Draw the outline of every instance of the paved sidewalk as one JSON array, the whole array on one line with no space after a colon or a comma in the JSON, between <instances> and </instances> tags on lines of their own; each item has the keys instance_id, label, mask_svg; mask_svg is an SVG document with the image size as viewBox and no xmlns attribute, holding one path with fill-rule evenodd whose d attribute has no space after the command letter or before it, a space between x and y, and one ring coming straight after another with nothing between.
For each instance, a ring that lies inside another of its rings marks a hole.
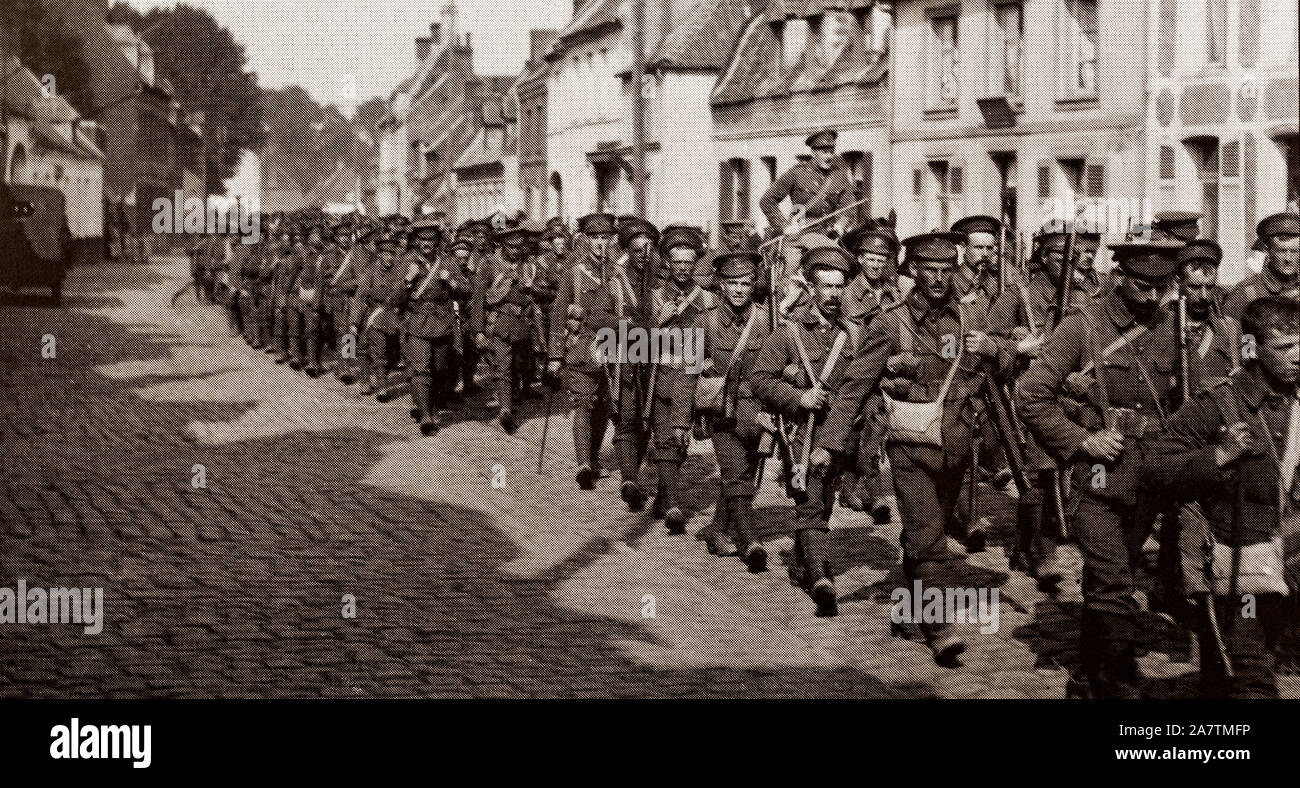
<instances>
[{"instance_id":1,"label":"paved sidewalk","mask_svg":"<svg viewBox=\"0 0 1300 788\"><path fill-rule=\"evenodd\" d=\"M480 400L435 436L422 438L407 415L407 399L380 406L326 376L314 381L227 337L220 312L183 295L176 310L169 303L187 275L185 261L171 257L146 266L93 266L72 272L61 311L18 296L0 301L6 329L0 341L0 464L0 586L102 587L107 610L103 633L91 636L72 624L0 624L0 697L341 697L392 696L717 697L1062 697L1076 654L1078 587L1056 600L1040 594L1023 574L1008 571L1000 547L969 557L958 585L1000 589L1000 628L984 635L973 625L963 668L936 667L923 644L890 634L890 591L900 583L897 523L877 528L862 514L836 515L833 548L840 565L841 616L820 620L807 596L789 583L788 503L769 483L757 504L773 558L770 572L751 576L736 559L712 558L692 536L673 536L646 514L629 514L617 498L617 478L601 479L594 494L575 489L567 414L551 420L547 472L535 474L542 422L540 403L531 402L516 436L500 433ZM1152 623L1141 661L1152 695L1187 694L1195 685L1186 637ZM692 535L710 519L717 479L707 444L694 446L686 471ZM989 492L981 504L1005 529L1015 501ZM355 596L356 618L343 617L344 595ZM56 341L56 358L41 358L46 335Z\"/></svg>"}]
</instances>

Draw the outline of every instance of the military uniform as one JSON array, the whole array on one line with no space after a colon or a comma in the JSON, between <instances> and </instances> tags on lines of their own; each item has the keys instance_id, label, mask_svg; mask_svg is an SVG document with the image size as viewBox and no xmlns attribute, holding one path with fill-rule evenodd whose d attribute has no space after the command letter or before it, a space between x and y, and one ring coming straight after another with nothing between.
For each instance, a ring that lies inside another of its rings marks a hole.
<instances>
[{"instance_id":1,"label":"military uniform","mask_svg":"<svg viewBox=\"0 0 1300 788\"><path fill-rule=\"evenodd\" d=\"M324 246L308 245L295 256L290 266L290 280L288 326L291 364L295 369L302 368L313 377L320 373L320 334L324 292L327 281L324 271ZM321 231L318 226L310 229L308 233Z\"/></svg>"},{"instance_id":2,"label":"military uniform","mask_svg":"<svg viewBox=\"0 0 1300 788\"><path fill-rule=\"evenodd\" d=\"M322 335L331 339L335 353L334 376L349 383L353 379L352 360L348 355L355 355L354 349L345 348L345 338L349 331L350 319L350 304L356 288L356 266L358 250L351 238L352 226L344 224L335 229L335 244L328 249L323 270L325 281L324 306L328 325Z\"/></svg>"},{"instance_id":3,"label":"military uniform","mask_svg":"<svg viewBox=\"0 0 1300 788\"><path fill-rule=\"evenodd\" d=\"M1076 495L1072 501L1074 532L1084 556L1080 655L1095 695L1136 695L1137 675L1132 649L1134 634L1134 573L1141 556L1141 548L1161 505L1138 491L1142 457L1141 438L1159 432L1177 388L1178 350L1174 318L1166 308L1157 308L1148 320L1139 323L1118 288L1068 314L1048 339L1020 383L1017 400L1019 413L1039 444L1065 468L1073 467ZM1174 247L1122 243L1111 248L1122 269L1153 280L1167 278L1174 268ZM1082 449L1085 439L1106 427L1123 435L1123 453L1113 461L1094 458ZM1066 409L1061 394L1081 391L1086 384L1086 400ZM1079 375L1089 365L1093 380Z\"/></svg>"},{"instance_id":4,"label":"military uniform","mask_svg":"<svg viewBox=\"0 0 1300 788\"><path fill-rule=\"evenodd\" d=\"M883 312L867 330L860 353L846 374L846 379L817 446L842 456L852 450L852 427L870 393L876 390L885 376L892 378L883 390L900 402L939 402L941 446L903 440L895 436L888 441L887 448L902 526L903 572L908 581L939 587L954 556L947 548L945 526L952 520L962 483L970 464L970 448L984 406L981 396L989 363L997 375L1010 373L1013 356L1003 344L990 340L991 355L979 356L965 351L962 337L972 330L988 333L986 313L958 299L950 286L946 300L934 304L918 285L903 302ZM956 246L940 232L907 238L908 259L956 263ZM920 627L940 661L951 659L964 647L943 622L926 622Z\"/></svg>"},{"instance_id":5,"label":"military uniform","mask_svg":"<svg viewBox=\"0 0 1300 788\"><path fill-rule=\"evenodd\" d=\"M678 488L680 467L685 458L686 447L675 439L672 415L677 384L687 360L684 356L686 348L697 349L694 342L689 340L689 332L697 317L716 307L716 297L692 280L684 287L671 279L651 291L650 315L660 329L681 331L682 346L668 348L665 342L660 347L684 357L656 359L651 372L653 398L649 404L658 473L658 490L655 500L654 513L664 515L670 529L679 532L684 528L687 519L681 507ZM673 304L675 313L661 321L663 310Z\"/></svg>"},{"instance_id":6,"label":"military uniform","mask_svg":"<svg viewBox=\"0 0 1300 788\"><path fill-rule=\"evenodd\" d=\"M527 376L530 355L533 351L533 337L536 330L535 315L536 306L525 291L527 269L525 260L509 261L502 250L496 250L479 270L472 305L472 319L476 337L483 336L488 343L494 375L501 427L508 432L514 432L514 401L529 383ZM503 236L522 232L522 228L508 228L501 232Z\"/></svg>"},{"instance_id":7,"label":"military uniform","mask_svg":"<svg viewBox=\"0 0 1300 788\"><path fill-rule=\"evenodd\" d=\"M548 355L551 362L562 361L563 381L573 407L573 436L580 488L590 489L599 475L599 453L607 426L610 392L603 365L597 364L592 354L591 344L595 341L594 329L589 324L588 317L606 287L600 273L604 263L588 255L583 259L575 258L558 281L558 290L551 307L549 349ZM567 320L571 317L583 321L583 329L577 334L567 331ZM592 227L596 219L584 216L584 226ZM611 232L614 226L610 222L607 228Z\"/></svg>"},{"instance_id":8,"label":"military uniform","mask_svg":"<svg viewBox=\"0 0 1300 788\"><path fill-rule=\"evenodd\" d=\"M1249 301L1270 295L1281 296L1300 301L1300 271L1293 271L1288 279L1276 268L1270 252L1266 252L1266 260L1260 273L1249 276L1229 291L1222 304L1222 314L1238 320ZM1258 223L1256 231L1258 244L1265 244L1274 236L1292 237L1300 234L1300 214L1284 212L1266 217Z\"/></svg>"},{"instance_id":9,"label":"military uniform","mask_svg":"<svg viewBox=\"0 0 1300 788\"><path fill-rule=\"evenodd\" d=\"M235 290L239 300L239 311L243 337L250 347L256 349L262 346L261 330L260 289L259 279L260 273L260 251L258 246L250 244L236 243L232 269L238 274L238 284Z\"/></svg>"},{"instance_id":10,"label":"military uniform","mask_svg":"<svg viewBox=\"0 0 1300 788\"><path fill-rule=\"evenodd\" d=\"M1227 677L1205 607L1200 634L1202 692L1212 696L1245 697L1278 697L1273 670L1274 654L1281 637L1294 622L1294 566L1278 572L1272 562L1258 560L1262 555L1295 556L1295 534L1300 528L1300 488L1294 467L1278 473L1287 450L1300 436L1300 407L1294 386L1285 391L1273 387L1257 364L1249 364L1235 375L1195 394L1172 418L1168 428L1145 451L1144 478L1155 491L1174 494L1181 501L1196 501L1206 514L1212 540L1199 533L1184 541L1184 562L1190 575L1200 575L1199 597L1212 593L1218 625L1235 675ZM1222 430L1240 421L1248 424L1256 449L1219 468L1214 453ZM1242 601L1229 596L1233 591L1254 596L1255 616L1242 616ZM1241 550L1240 570L1236 583L1231 582L1234 546ZM1204 571L1205 553L1211 543L1222 547L1212 550L1213 574Z\"/></svg>"},{"instance_id":11,"label":"military uniform","mask_svg":"<svg viewBox=\"0 0 1300 788\"><path fill-rule=\"evenodd\" d=\"M767 337L754 364L751 383L758 398L768 410L789 420L796 427L789 441L794 459L790 489L796 504L796 545L805 587L813 595L821 615L835 615L837 607L827 545L834 493L834 476L814 474L804 463L817 441L860 341L860 328L839 313L833 321L823 314L819 306L811 302L798 308ZM834 246L811 249L804 253L802 262L807 272L825 268L847 274L852 261L846 251ZM829 394L826 406L810 412L804 409L800 398L818 382Z\"/></svg>"},{"instance_id":12,"label":"military uniform","mask_svg":"<svg viewBox=\"0 0 1300 788\"><path fill-rule=\"evenodd\" d=\"M885 423L882 397L877 393L871 395L864 408L855 446L845 458L841 481L840 504L860 512L865 506L858 493L859 482L869 498L874 519L879 525L888 522L890 514L881 470ZM884 311L901 302L905 296L895 282L887 278L890 263L898 258L898 243L894 234L865 225L845 235L844 244L851 253L875 252L888 258L879 283L873 286L864 273L859 272L847 286L841 300L841 309L847 318L865 329Z\"/></svg>"},{"instance_id":13,"label":"military uniform","mask_svg":"<svg viewBox=\"0 0 1300 788\"><path fill-rule=\"evenodd\" d=\"M724 377L721 410L700 415L707 419L720 477L719 495L709 542L712 553L726 554L728 540L753 572L761 571L766 565L767 553L756 539L753 511L760 446L764 432L758 423L761 407L752 380L753 366L771 330L767 309L752 302L738 311L724 298L715 308L695 315L691 329L703 335L701 368L683 370L676 378L671 411L672 428L691 430L699 377ZM717 279L735 278L755 274L762 257L751 251L722 254L715 262ZM717 539L715 533L725 536L725 540Z\"/></svg>"},{"instance_id":14,"label":"military uniform","mask_svg":"<svg viewBox=\"0 0 1300 788\"><path fill-rule=\"evenodd\" d=\"M650 432L643 415L648 390L651 366L648 361L627 357L634 342L629 341L629 347L615 347L616 357L606 365L611 381L610 390L617 416L614 443L622 480L621 496L631 511L639 511L644 505L644 494L637 485L640 467L648 447ZM650 289L657 285L656 258L652 247L659 233L649 223L635 220L634 233L620 231L620 248L627 248L635 234L651 235L651 248L643 259L640 255L625 253L605 270L606 281L587 316L591 327L599 337L601 329L607 329L617 337L635 337L637 329L645 329L649 322L647 314Z\"/></svg>"},{"instance_id":15,"label":"military uniform","mask_svg":"<svg viewBox=\"0 0 1300 788\"><path fill-rule=\"evenodd\" d=\"M405 295L405 269L396 263L395 258L399 245L394 237L381 241L380 254L360 279L354 298L351 314L358 317L358 331L364 333L368 365L365 384L361 392L364 396L377 390L381 399L387 399L387 382L389 374L395 367L400 350L399 341L401 326L400 305Z\"/></svg>"},{"instance_id":16,"label":"military uniform","mask_svg":"<svg viewBox=\"0 0 1300 788\"><path fill-rule=\"evenodd\" d=\"M413 401L423 434L430 434L438 428L437 411L446 407L450 384L454 383L451 359L455 332L457 328L454 300L455 293L469 291L473 285L463 275L456 264L435 252L432 260L417 250L412 250L404 260L406 285L396 290L395 303L406 314L407 345L406 349Z\"/></svg>"},{"instance_id":17,"label":"military uniform","mask_svg":"<svg viewBox=\"0 0 1300 788\"><path fill-rule=\"evenodd\" d=\"M760 199L760 209L766 218L772 233L784 232L788 224L802 212L801 223L805 225L812 221L822 218L853 202L854 190L846 168L833 162L827 170L821 170L812 160L795 165L784 173L771 184ZM833 148L838 135L834 130L827 129L808 135L805 143L811 148ZM787 241L785 245L785 268L781 278L789 278L798 268L802 252ZM792 218L787 220L778 206L788 196L792 205ZM819 228L818 232L827 233L828 226Z\"/></svg>"}]
</instances>

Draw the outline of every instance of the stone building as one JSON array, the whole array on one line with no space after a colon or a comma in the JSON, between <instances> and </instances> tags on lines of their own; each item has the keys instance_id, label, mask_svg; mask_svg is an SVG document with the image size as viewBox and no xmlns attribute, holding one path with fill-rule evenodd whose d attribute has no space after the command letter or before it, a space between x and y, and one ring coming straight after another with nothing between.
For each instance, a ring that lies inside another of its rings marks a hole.
<instances>
[{"instance_id":1,"label":"stone building","mask_svg":"<svg viewBox=\"0 0 1300 788\"><path fill-rule=\"evenodd\" d=\"M1203 213L1202 234L1219 242L1226 253L1220 280L1229 285L1244 277L1248 264L1258 271L1260 259L1249 260L1257 220L1285 209L1296 210L1300 197L1300 167L1297 160L1297 103L1300 90L1297 80L1297 0L1262 3L1258 0L1166 0L1151 4L1147 32L1154 43L1149 59L1149 109L1145 173L1156 210L1185 209Z\"/></svg>"},{"instance_id":2,"label":"stone building","mask_svg":"<svg viewBox=\"0 0 1300 788\"><path fill-rule=\"evenodd\" d=\"M718 220L750 220L761 230L767 223L757 204L770 183L789 168L808 158L807 135L820 128L831 127L838 131L837 149L854 180L858 199L869 199L859 210L861 216L887 214L890 202L888 103L889 14L870 0L815 0L799 4L774 0L747 20L732 53L711 94L717 201L708 215Z\"/></svg>"}]
</instances>

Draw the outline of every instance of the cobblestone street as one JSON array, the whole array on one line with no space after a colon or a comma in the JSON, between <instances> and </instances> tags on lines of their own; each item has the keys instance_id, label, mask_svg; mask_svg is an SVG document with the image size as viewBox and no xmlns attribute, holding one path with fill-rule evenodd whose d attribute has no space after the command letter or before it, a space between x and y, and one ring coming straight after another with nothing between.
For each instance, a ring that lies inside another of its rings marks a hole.
<instances>
[{"instance_id":1,"label":"cobblestone street","mask_svg":"<svg viewBox=\"0 0 1300 788\"><path fill-rule=\"evenodd\" d=\"M920 641L891 635L889 592L900 583L898 525L872 526L867 515L836 511L833 535L841 609L838 618L815 618L812 601L789 581L788 503L769 482L759 500L759 522L774 558L769 572L751 576L737 560L711 557L699 540L670 534L647 513L629 514L617 497L617 478L601 479L594 494L575 489L568 418L557 396L545 475L535 474L542 423L541 402L531 402L516 436L503 435L480 399L433 437L421 437L408 416L406 397L382 406L327 376L313 381L228 337L220 311L183 294L175 310L169 302L189 274L184 259L162 258L147 266L90 266L72 271L61 310L28 295L3 297L1 352L0 586L103 587L104 632L92 636L73 624L0 624L0 697L97 697L1063 697L1076 656L1078 585L1053 600L1008 566L1000 546L969 557L955 586L997 586L1001 592L1000 630L989 635L967 625L969 647L959 670L940 669ZM1187 637L1153 619L1143 624L1145 689L1152 695L1189 694L1196 683ZM686 471L692 535L709 521L717 485L710 449L695 445ZM988 491L980 505L1004 527L1015 502ZM56 338L56 358L41 358L44 336ZM341 615L346 594L356 596L356 618ZM207 488L192 486L196 465L202 465ZM1078 552L1066 551L1077 576Z\"/></svg>"}]
</instances>

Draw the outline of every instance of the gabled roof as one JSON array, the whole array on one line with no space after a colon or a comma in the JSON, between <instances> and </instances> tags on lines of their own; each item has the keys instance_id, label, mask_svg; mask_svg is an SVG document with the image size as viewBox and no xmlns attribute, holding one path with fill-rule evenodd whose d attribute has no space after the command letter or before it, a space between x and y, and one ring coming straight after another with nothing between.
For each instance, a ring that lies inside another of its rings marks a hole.
<instances>
[{"instance_id":1,"label":"gabled roof","mask_svg":"<svg viewBox=\"0 0 1300 788\"><path fill-rule=\"evenodd\" d=\"M501 144L486 145L487 133L488 129L480 128L464 152L455 162L454 169L459 171L487 164L500 163L503 156L509 153ZM500 140L505 137L501 131L493 135L494 140Z\"/></svg>"},{"instance_id":2,"label":"gabled roof","mask_svg":"<svg viewBox=\"0 0 1300 788\"><path fill-rule=\"evenodd\" d=\"M670 68L720 71L725 67L738 35L752 15L765 7L767 0L702 0L693 6L682 23L677 25L661 42L647 62L647 68Z\"/></svg>"},{"instance_id":3,"label":"gabled roof","mask_svg":"<svg viewBox=\"0 0 1300 788\"><path fill-rule=\"evenodd\" d=\"M769 21L793 18L810 18L821 14L828 10L840 10L851 11L869 8L875 4L875 0L769 0L766 15Z\"/></svg>"},{"instance_id":4,"label":"gabled roof","mask_svg":"<svg viewBox=\"0 0 1300 788\"><path fill-rule=\"evenodd\" d=\"M557 36L556 42L562 42L579 34L593 30L609 24L618 24L625 13L624 0L588 0L587 4L579 10Z\"/></svg>"},{"instance_id":5,"label":"gabled roof","mask_svg":"<svg viewBox=\"0 0 1300 788\"><path fill-rule=\"evenodd\" d=\"M769 13L760 13L749 20L726 67L712 93L711 102L714 106L738 103L755 99L828 90L851 85L869 85L878 83L887 75L888 53L867 51L862 36L854 36L833 63L825 63L817 40L810 38L807 47L793 67L785 71L781 69L781 46L773 31Z\"/></svg>"}]
</instances>

